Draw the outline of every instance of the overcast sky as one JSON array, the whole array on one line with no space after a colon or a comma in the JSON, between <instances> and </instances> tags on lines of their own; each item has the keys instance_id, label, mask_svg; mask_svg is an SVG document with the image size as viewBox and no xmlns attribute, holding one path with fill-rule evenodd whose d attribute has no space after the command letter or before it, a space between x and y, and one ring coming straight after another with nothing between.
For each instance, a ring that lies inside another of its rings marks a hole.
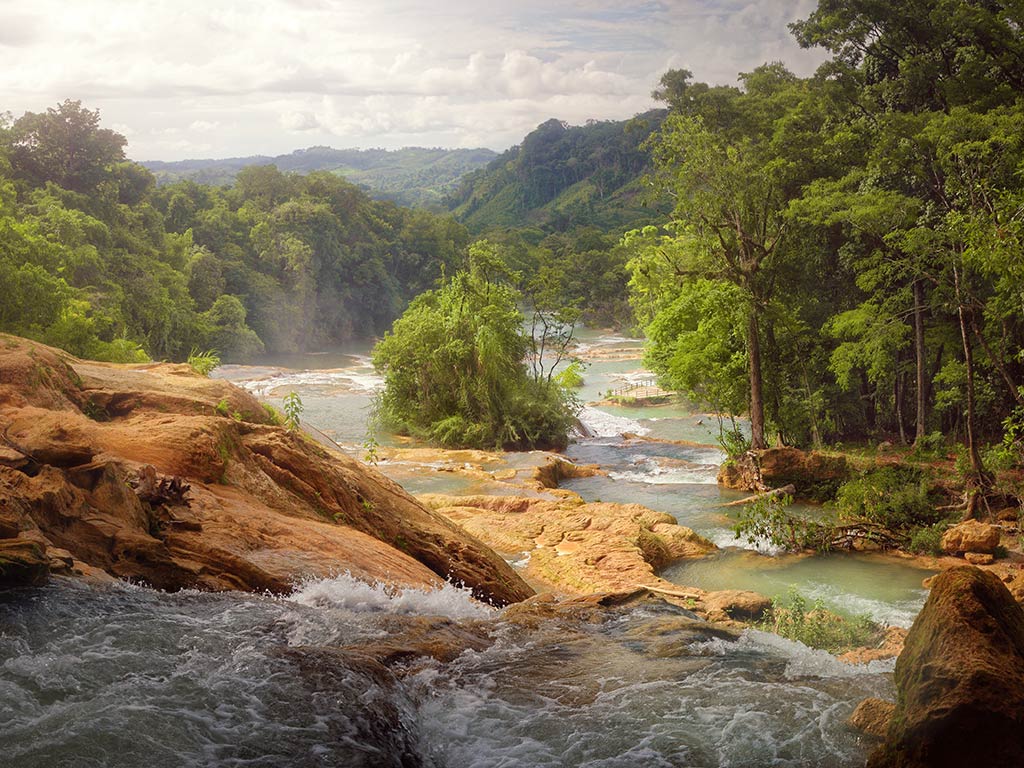
<instances>
[{"instance_id":1,"label":"overcast sky","mask_svg":"<svg viewBox=\"0 0 1024 768\"><path fill-rule=\"evenodd\" d=\"M737 73L779 59L800 75L811 74L824 55L798 49L785 25L808 15L817 4L809 0L360 0L0 0L0 112L41 111L69 97L101 112L102 123L129 138L128 155L137 160L277 154L319 144L341 147L441 146L506 148L552 116L575 124L590 119L623 119L654 106L649 94L665 70L684 67L699 79L719 84L735 84Z\"/></svg>"}]
</instances>

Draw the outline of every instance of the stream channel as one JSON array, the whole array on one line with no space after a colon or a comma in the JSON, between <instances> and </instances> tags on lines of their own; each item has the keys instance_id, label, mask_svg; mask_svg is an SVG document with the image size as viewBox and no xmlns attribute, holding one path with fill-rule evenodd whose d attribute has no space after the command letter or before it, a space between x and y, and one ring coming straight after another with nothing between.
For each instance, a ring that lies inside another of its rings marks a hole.
<instances>
[{"instance_id":1,"label":"stream channel","mask_svg":"<svg viewBox=\"0 0 1024 768\"><path fill-rule=\"evenodd\" d=\"M858 702L869 695L892 699L892 661L847 666L821 651L753 629L730 641L688 622L682 608L636 607L600 624L549 624L527 633L455 587L396 595L343 576L306 584L286 598L236 593L161 592L130 584L97 588L58 580L43 588L11 591L0 596L0 764L13 768L177 766L485 768L680 766L863 766L870 743L844 723ZM708 589L752 589L774 597L793 588L843 614L866 614L883 623L908 627L927 596L920 583L930 572L869 556L789 556L736 541L725 502L741 497L714 484L721 452L714 446L717 420L671 404L649 407L587 406L580 417L594 435L570 445L568 459L601 465L609 474L565 483L585 499L637 503L671 514L724 549L714 557L672 565L661 575L677 584ZM330 353L268 360L257 366L225 366L216 374L238 382L273 404L294 390L304 401L304 418L352 454L362 458L371 398L379 384L363 346ZM354 659L322 650L377 641L401 625L427 616L482 626L493 641L484 651L466 651L449 664L421 661L394 680ZM603 393L645 379L638 341L584 331L580 351L589 361L581 401L598 401ZM509 493L508 486L440 470L436 463L383 462L377 467L414 493ZM505 456L508 468L540 465L546 456L540 452Z\"/></svg>"}]
</instances>

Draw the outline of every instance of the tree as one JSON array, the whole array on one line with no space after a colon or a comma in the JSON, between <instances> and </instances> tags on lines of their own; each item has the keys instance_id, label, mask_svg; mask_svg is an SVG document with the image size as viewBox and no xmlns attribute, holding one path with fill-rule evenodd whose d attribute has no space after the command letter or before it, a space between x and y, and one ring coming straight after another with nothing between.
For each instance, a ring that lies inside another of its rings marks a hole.
<instances>
[{"instance_id":1,"label":"tree","mask_svg":"<svg viewBox=\"0 0 1024 768\"><path fill-rule=\"evenodd\" d=\"M510 449L564 447L574 415L569 398L556 382L530 376L524 363L531 342L523 331L523 317L517 306L520 295L507 283L507 272L492 246L486 242L471 248L469 266L445 281L439 289L418 296L374 349L373 362L384 376L385 388L378 402L378 417L393 427L419 435L446 446L495 447Z\"/></svg>"},{"instance_id":2,"label":"tree","mask_svg":"<svg viewBox=\"0 0 1024 768\"><path fill-rule=\"evenodd\" d=\"M111 129L99 128L99 112L83 108L80 101L66 100L55 108L50 108L44 113L27 113L15 121L8 138L11 145L11 162L15 176L37 186L52 182L65 189L83 193L94 191L101 182L110 176L113 166L124 159L125 138Z\"/></svg>"},{"instance_id":3,"label":"tree","mask_svg":"<svg viewBox=\"0 0 1024 768\"><path fill-rule=\"evenodd\" d=\"M798 195L801 167L784 154L784 148L773 142L787 113L801 100L801 90L791 74L778 65L766 65L742 77L748 90L733 97L736 119L713 130L703 116L673 112L650 143L657 181L672 194L677 204L673 212L675 238L681 247L675 249L671 267L679 281L706 279L726 281L739 288L745 304L750 416L753 448L765 448L765 396L762 354L763 325L777 286L780 264L790 223L786 215L787 204Z\"/></svg>"}]
</instances>

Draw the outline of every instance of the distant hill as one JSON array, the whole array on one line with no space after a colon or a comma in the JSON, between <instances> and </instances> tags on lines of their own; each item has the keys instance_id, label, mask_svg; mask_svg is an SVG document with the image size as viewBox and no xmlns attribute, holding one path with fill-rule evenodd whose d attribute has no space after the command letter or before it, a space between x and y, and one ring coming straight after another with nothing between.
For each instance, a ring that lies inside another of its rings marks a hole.
<instances>
[{"instance_id":1,"label":"distant hill","mask_svg":"<svg viewBox=\"0 0 1024 768\"><path fill-rule=\"evenodd\" d=\"M324 170L344 176L348 181L365 187L373 197L392 200L404 206L441 207L464 175L486 165L497 157L497 153L487 149L406 148L399 150L367 149L340 149L318 146L275 157L257 156L222 159L200 159L169 162L145 160L141 163L153 173L161 184L187 179L200 183L219 186L232 184L238 171L247 166L273 164L283 172L307 173Z\"/></svg>"},{"instance_id":2,"label":"distant hill","mask_svg":"<svg viewBox=\"0 0 1024 768\"><path fill-rule=\"evenodd\" d=\"M556 119L548 120L526 136L522 143L498 156L485 167L465 176L448 199L448 206L471 231L479 232L492 228L535 226L551 231L561 231L577 226L594 226L607 230L643 223L659 216L657 207L644 207L641 178L647 170L649 155L639 147L664 119L666 110L653 110L625 121L591 121L581 126L570 126Z\"/></svg>"}]
</instances>

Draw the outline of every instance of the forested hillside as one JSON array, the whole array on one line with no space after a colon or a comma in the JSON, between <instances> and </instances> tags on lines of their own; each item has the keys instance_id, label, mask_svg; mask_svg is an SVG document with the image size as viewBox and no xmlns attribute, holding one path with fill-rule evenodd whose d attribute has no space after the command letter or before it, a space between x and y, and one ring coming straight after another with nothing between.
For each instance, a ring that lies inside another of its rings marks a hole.
<instances>
[{"instance_id":1,"label":"forested hillside","mask_svg":"<svg viewBox=\"0 0 1024 768\"><path fill-rule=\"evenodd\" d=\"M310 173L317 171L328 171L342 176L349 182L365 187L373 198L391 200L404 206L440 207L465 174L484 166L497 156L490 149L449 149L412 147L399 150L367 149L335 149L321 145L274 157L258 156L221 159L201 159L170 162L143 161L142 165L152 171L159 185L186 180L214 186L230 186L243 168L255 165L273 165L283 172Z\"/></svg>"},{"instance_id":2,"label":"forested hillside","mask_svg":"<svg viewBox=\"0 0 1024 768\"><path fill-rule=\"evenodd\" d=\"M270 165L240 170L233 188L217 188L186 181L159 187L148 169L124 159L125 137L100 127L98 114L68 100L42 114L28 113L0 129L0 280L5 294L0 306L0 329L65 348L82 357L115 360L184 359L193 348L215 348L225 359L240 360L262 351L298 351L383 331L414 296L433 285L446 265L454 265L469 239L464 228L451 219L370 199L364 192L333 173L285 174Z\"/></svg>"},{"instance_id":3,"label":"forested hillside","mask_svg":"<svg viewBox=\"0 0 1024 768\"><path fill-rule=\"evenodd\" d=\"M570 126L556 119L548 120L525 137L523 142L497 157L485 168L466 175L447 202L458 219L474 232L510 227L538 227L549 232L589 226L610 230L654 219L658 214L658 206L648 207L651 203L641 179L649 164L649 155L642 145L664 118L664 111L655 110L626 121L592 121L582 126Z\"/></svg>"}]
</instances>

